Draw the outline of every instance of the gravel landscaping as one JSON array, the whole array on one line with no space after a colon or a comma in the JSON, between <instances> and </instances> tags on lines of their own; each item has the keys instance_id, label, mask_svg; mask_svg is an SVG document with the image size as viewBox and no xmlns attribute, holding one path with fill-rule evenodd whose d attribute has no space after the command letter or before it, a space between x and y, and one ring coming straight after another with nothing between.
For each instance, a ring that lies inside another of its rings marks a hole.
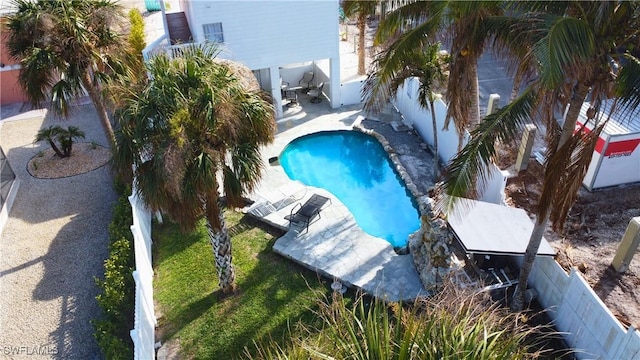
<instances>
[{"instance_id":1,"label":"gravel landscaping","mask_svg":"<svg viewBox=\"0 0 640 360\"><path fill-rule=\"evenodd\" d=\"M108 143L92 105L83 105L74 110L69 120L62 120L42 111L31 111L3 120L0 124L0 142L15 173L20 185L10 216L0 239L0 292L0 355L15 359L28 358L38 355L43 358L68 359L98 359L102 357L94 338L90 320L100 314L95 297L98 291L93 278L103 274L103 262L107 255L108 234L107 230L116 195L112 187L112 179L108 165L76 175L69 174L53 179L41 179L33 177L26 168L30 160L50 148L46 142L32 143L39 129L53 125L76 126L86 133L85 141L94 142L101 147L108 148Z\"/></svg>"}]
</instances>

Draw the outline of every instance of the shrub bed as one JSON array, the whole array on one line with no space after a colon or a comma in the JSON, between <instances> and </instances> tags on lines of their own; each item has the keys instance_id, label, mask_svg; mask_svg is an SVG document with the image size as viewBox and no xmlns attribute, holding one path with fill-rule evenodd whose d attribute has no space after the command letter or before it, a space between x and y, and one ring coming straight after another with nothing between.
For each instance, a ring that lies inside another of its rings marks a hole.
<instances>
[{"instance_id":1,"label":"shrub bed","mask_svg":"<svg viewBox=\"0 0 640 360\"><path fill-rule=\"evenodd\" d=\"M109 226L109 256L104 263L105 272L103 280L96 278L96 283L100 290L100 294L95 296L102 311L102 316L92 322L95 330L94 335L106 359L133 359L133 345L129 332L133 327L134 316L135 286L132 274L134 267L133 236L129 228L133 222L132 211L127 195L129 189L121 185L116 185L119 197L114 209L112 222Z\"/></svg>"}]
</instances>

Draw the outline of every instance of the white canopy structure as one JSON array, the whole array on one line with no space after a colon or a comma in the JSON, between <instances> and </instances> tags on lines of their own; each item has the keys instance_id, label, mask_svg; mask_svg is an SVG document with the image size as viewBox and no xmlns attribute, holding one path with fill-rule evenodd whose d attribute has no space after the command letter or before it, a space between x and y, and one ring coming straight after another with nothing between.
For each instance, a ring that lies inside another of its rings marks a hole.
<instances>
[{"instance_id":1,"label":"white canopy structure","mask_svg":"<svg viewBox=\"0 0 640 360\"><path fill-rule=\"evenodd\" d=\"M462 198L457 198L454 210L449 213L448 222L463 248L467 253L520 256L524 255L534 225L524 209L517 208ZM555 252L549 243L543 238L538 251L538 255L549 256L554 256Z\"/></svg>"}]
</instances>

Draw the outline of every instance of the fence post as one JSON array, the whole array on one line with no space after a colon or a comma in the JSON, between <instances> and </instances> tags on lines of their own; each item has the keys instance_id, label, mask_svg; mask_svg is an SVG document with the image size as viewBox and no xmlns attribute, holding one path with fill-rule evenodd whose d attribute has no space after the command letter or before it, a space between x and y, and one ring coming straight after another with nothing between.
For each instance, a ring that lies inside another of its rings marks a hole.
<instances>
[{"instance_id":1,"label":"fence post","mask_svg":"<svg viewBox=\"0 0 640 360\"><path fill-rule=\"evenodd\" d=\"M612 265L618 273L626 272L633 257L640 244L640 217L636 217L631 219L625 232L612 262Z\"/></svg>"},{"instance_id":2,"label":"fence post","mask_svg":"<svg viewBox=\"0 0 640 360\"><path fill-rule=\"evenodd\" d=\"M528 163L531 153L537 130L537 127L533 124L526 124L522 138L521 144L519 149L515 167L516 173L526 169L528 167Z\"/></svg>"}]
</instances>

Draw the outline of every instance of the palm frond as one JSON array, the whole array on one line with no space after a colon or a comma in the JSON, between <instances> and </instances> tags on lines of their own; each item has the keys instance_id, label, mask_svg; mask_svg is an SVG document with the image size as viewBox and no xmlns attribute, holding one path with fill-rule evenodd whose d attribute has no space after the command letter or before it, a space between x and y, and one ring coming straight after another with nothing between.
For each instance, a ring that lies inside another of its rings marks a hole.
<instances>
[{"instance_id":1,"label":"palm frond","mask_svg":"<svg viewBox=\"0 0 640 360\"><path fill-rule=\"evenodd\" d=\"M227 202L231 206L236 207L240 207L244 206L244 202L242 197L244 184L241 181L236 172L239 169L233 169L225 163L222 170L223 176L223 187Z\"/></svg>"},{"instance_id":2,"label":"palm frond","mask_svg":"<svg viewBox=\"0 0 640 360\"><path fill-rule=\"evenodd\" d=\"M595 37L589 25L580 19L562 16L545 16L546 24L548 28L545 36L533 46L533 52L541 66L541 71L540 78L547 88L554 88L564 81L567 72L580 67L580 72L588 72L589 65L588 60L595 52Z\"/></svg>"},{"instance_id":3,"label":"palm frond","mask_svg":"<svg viewBox=\"0 0 640 360\"><path fill-rule=\"evenodd\" d=\"M239 181L242 187L240 195L253 191L261 178L264 166L260 153L260 147L254 142L244 142L239 144L231 149L231 157L234 175Z\"/></svg>"},{"instance_id":4,"label":"palm frond","mask_svg":"<svg viewBox=\"0 0 640 360\"><path fill-rule=\"evenodd\" d=\"M536 93L530 88L514 101L496 112L486 117L471 133L471 139L450 163L446 170L444 182L439 186L442 193L448 195L443 197L440 203L436 204L436 208L446 214L450 208L452 199L456 197L475 197L477 191L483 189L476 189L476 182L478 178L487 180L488 174L488 166L496 154L495 145L497 141L507 143L515 140L519 129L530 120L532 114L537 101Z\"/></svg>"},{"instance_id":5,"label":"palm frond","mask_svg":"<svg viewBox=\"0 0 640 360\"><path fill-rule=\"evenodd\" d=\"M624 55L626 62L618 74L616 84L615 91L616 95L619 99L620 107L623 112L631 112L640 106L640 59L628 53Z\"/></svg>"},{"instance_id":6,"label":"palm frond","mask_svg":"<svg viewBox=\"0 0 640 360\"><path fill-rule=\"evenodd\" d=\"M588 169L599 136L607 121L590 131L584 126L578 131L561 147L557 151L553 151L547 162L544 176L542 193L539 203L540 212L537 216L544 218L547 214L550 210L550 217L554 230L559 231L563 226L569 211L577 198L578 191L582 185L582 181Z\"/></svg>"},{"instance_id":7,"label":"palm frond","mask_svg":"<svg viewBox=\"0 0 640 360\"><path fill-rule=\"evenodd\" d=\"M411 32L410 39L416 39L425 36L435 36L438 31L442 28L448 6L451 1L431 1L427 2L417 1L406 4L391 12L385 15L384 19L380 22L374 40L374 45L379 45L394 37L399 30L407 31L404 27L417 25Z\"/></svg>"}]
</instances>

